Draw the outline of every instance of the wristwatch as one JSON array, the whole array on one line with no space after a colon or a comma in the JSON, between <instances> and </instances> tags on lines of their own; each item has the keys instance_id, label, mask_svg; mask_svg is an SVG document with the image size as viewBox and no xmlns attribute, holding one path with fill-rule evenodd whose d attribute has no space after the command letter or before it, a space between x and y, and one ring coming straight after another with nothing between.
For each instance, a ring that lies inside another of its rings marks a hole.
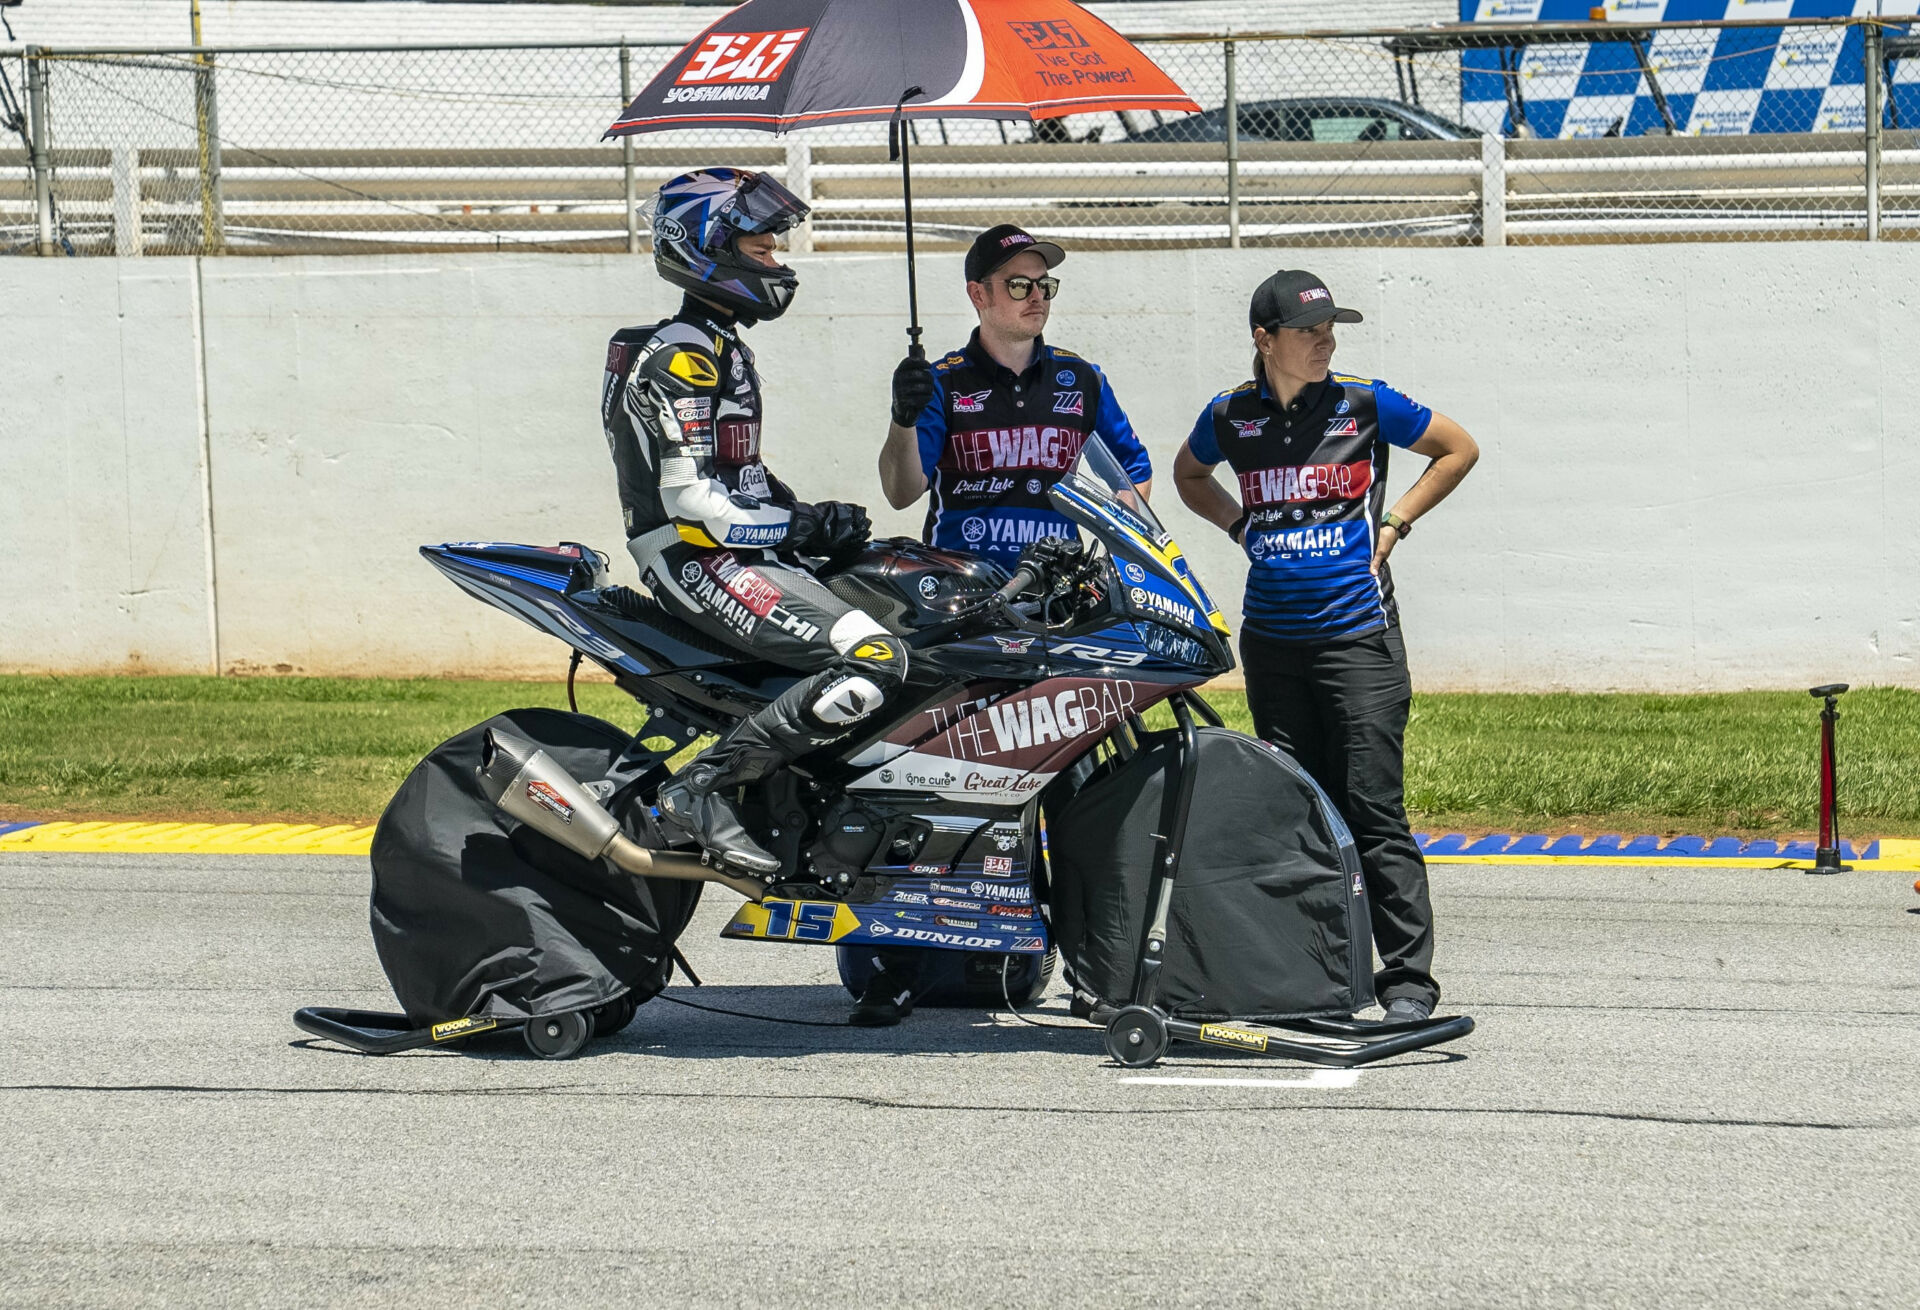
<instances>
[{"instance_id":1,"label":"wristwatch","mask_svg":"<svg viewBox=\"0 0 1920 1310\"><path fill-rule=\"evenodd\" d=\"M1391 511L1382 514L1382 526L1392 527L1401 539L1405 539L1410 533L1410 523Z\"/></svg>"}]
</instances>

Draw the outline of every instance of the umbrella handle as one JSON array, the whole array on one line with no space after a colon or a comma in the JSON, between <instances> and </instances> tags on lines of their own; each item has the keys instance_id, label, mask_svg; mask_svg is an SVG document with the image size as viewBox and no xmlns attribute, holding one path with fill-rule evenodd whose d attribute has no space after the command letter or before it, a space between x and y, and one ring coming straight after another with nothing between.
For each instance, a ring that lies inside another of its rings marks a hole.
<instances>
[{"instance_id":1,"label":"umbrella handle","mask_svg":"<svg viewBox=\"0 0 1920 1310\"><path fill-rule=\"evenodd\" d=\"M907 331L910 341L908 357L923 361L926 356L921 340L922 330L918 318L917 295L917 276L911 194L909 134L903 130L903 106L908 99L925 93L920 86L906 88L897 104L889 129L890 159L899 159L902 167L903 200L907 257L910 322Z\"/></svg>"}]
</instances>

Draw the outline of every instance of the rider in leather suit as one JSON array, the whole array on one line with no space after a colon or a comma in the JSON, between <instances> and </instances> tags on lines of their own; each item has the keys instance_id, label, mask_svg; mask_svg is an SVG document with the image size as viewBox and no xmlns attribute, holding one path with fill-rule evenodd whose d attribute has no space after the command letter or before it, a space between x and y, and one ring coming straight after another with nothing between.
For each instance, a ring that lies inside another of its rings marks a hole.
<instances>
[{"instance_id":1,"label":"rider in leather suit","mask_svg":"<svg viewBox=\"0 0 1920 1310\"><path fill-rule=\"evenodd\" d=\"M750 656L813 674L744 720L662 787L658 809L669 836L694 842L717 858L759 875L777 872L780 863L743 827L732 796L738 786L764 778L786 763L837 739L880 710L899 687L907 666L907 649L874 619L837 598L809 573L783 562L774 553L831 556L857 551L870 534L864 509L839 502L802 503L760 460L762 398L752 353L740 339L740 328L781 315L791 301L798 277L772 256L777 235L804 219L809 208L767 174L712 167L668 181L656 198L652 223L657 272L687 293L677 314L661 323L618 331L609 343L601 413L618 480L630 550L652 595L686 623Z\"/></svg>"}]
</instances>

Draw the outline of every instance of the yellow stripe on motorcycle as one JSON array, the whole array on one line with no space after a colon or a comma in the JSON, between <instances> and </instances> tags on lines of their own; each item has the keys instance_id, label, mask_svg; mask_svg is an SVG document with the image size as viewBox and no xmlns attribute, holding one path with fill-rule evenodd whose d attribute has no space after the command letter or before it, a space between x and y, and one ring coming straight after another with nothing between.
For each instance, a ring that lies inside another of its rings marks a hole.
<instances>
[{"instance_id":1,"label":"yellow stripe on motorcycle","mask_svg":"<svg viewBox=\"0 0 1920 1310\"><path fill-rule=\"evenodd\" d=\"M759 903L748 902L738 907L734 917L722 931L722 936L829 944L837 941L860 928L860 918L843 903L822 901L795 901L769 898Z\"/></svg>"},{"instance_id":2,"label":"yellow stripe on motorcycle","mask_svg":"<svg viewBox=\"0 0 1920 1310\"><path fill-rule=\"evenodd\" d=\"M1137 543L1140 548L1165 565L1196 605L1205 612L1211 626L1224 637L1231 637L1231 631L1218 609L1210 608L1194 586L1187 581L1184 558L1180 551L1170 544L1163 549L1136 531L1121 523L1121 528Z\"/></svg>"}]
</instances>

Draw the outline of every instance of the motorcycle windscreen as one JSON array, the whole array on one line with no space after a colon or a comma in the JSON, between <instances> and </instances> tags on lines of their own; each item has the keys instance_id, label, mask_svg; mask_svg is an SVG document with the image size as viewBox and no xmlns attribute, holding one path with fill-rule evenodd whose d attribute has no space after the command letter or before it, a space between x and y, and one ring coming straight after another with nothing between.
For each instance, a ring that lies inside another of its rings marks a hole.
<instances>
[{"instance_id":1,"label":"motorcycle windscreen","mask_svg":"<svg viewBox=\"0 0 1920 1310\"><path fill-rule=\"evenodd\" d=\"M1114 556L1134 561L1136 566L1151 570L1179 605L1193 604L1202 622L1187 625L1229 636L1228 627L1218 609L1188 565L1173 538L1156 517L1147 499L1100 438L1089 438L1069 472L1048 489L1049 500L1054 509L1088 530ZM1156 620L1167 616L1164 607L1135 608L1139 617Z\"/></svg>"},{"instance_id":2,"label":"motorcycle windscreen","mask_svg":"<svg viewBox=\"0 0 1920 1310\"><path fill-rule=\"evenodd\" d=\"M1297 764L1271 745L1226 729L1198 730L1197 777L1172 903L1158 1002L1179 1017L1262 1019L1347 1016L1372 1003L1371 940L1364 884L1350 832L1325 796ZM1178 751L1176 734L1155 734L1133 759L1098 773L1063 803L1049 802L1047 821L1053 931L1074 986L1114 1004L1129 1003L1150 910L1148 898L1167 767Z\"/></svg>"}]
</instances>

